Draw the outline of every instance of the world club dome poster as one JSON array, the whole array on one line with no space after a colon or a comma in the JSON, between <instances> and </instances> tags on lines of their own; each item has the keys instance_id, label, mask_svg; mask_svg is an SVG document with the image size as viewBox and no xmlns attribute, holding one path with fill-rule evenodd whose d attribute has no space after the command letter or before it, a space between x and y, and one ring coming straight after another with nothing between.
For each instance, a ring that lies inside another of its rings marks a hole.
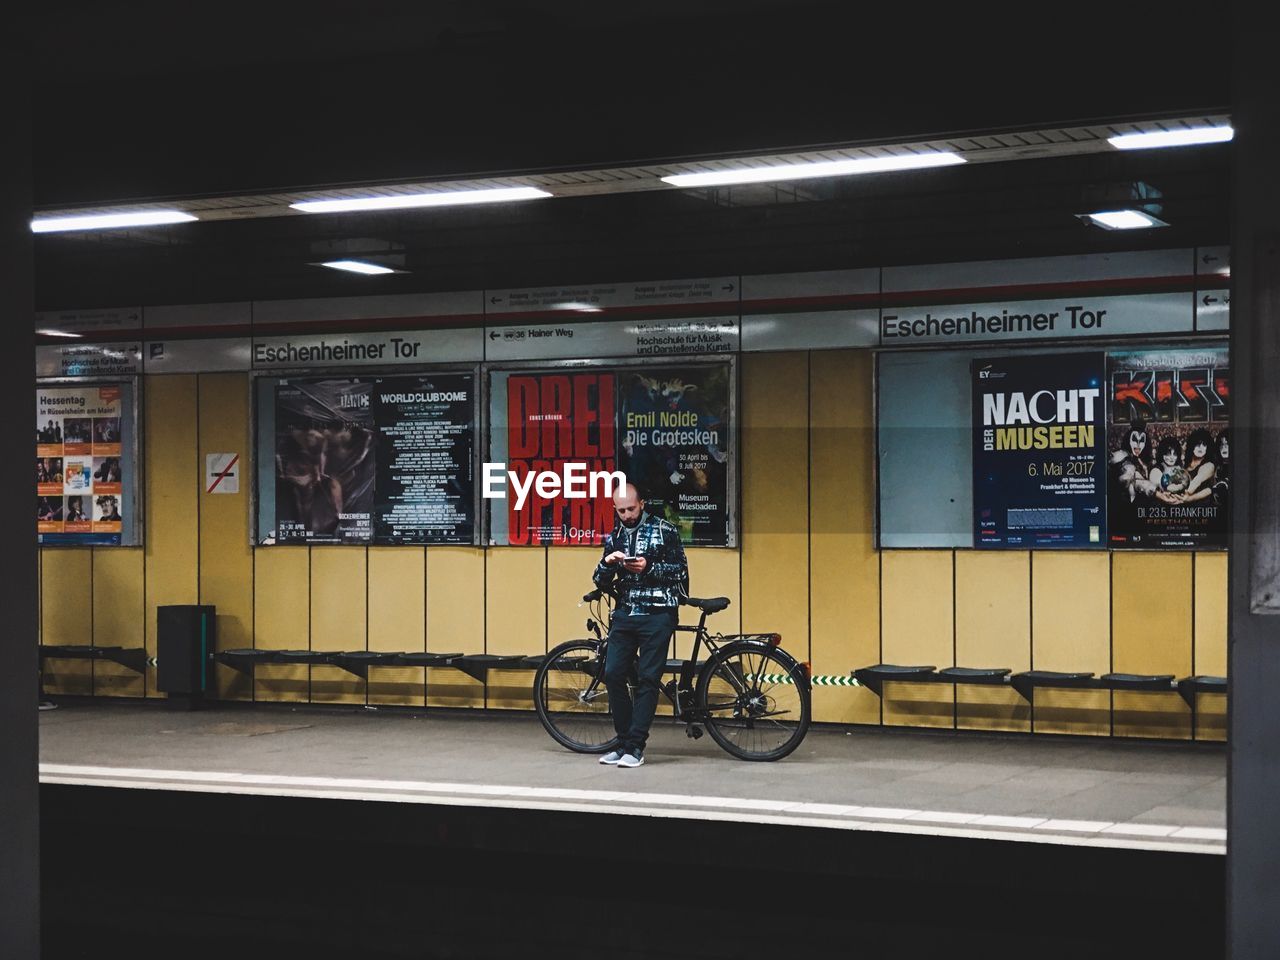
<instances>
[{"instance_id":1,"label":"world club dome poster","mask_svg":"<svg viewBox=\"0 0 1280 960\"><path fill-rule=\"evenodd\" d=\"M976 359L971 365L973 394L974 537L978 548L1103 548L1105 509L1104 457L1106 444L1104 388L1105 358L1102 352Z\"/></svg>"}]
</instances>

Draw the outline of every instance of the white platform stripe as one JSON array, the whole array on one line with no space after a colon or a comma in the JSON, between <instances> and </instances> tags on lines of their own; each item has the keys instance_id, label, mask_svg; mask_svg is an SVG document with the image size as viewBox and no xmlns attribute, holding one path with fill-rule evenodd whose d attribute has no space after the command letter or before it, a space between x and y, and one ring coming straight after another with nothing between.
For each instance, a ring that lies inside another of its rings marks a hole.
<instances>
[{"instance_id":1,"label":"white platform stripe","mask_svg":"<svg viewBox=\"0 0 1280 960\"><path fill-rule=\"evenodd\" d=\"M748 798L511 785L258 774L238 772L174 770L41 763L40 778L43 783L410 802L423 802L600 812L602 805L613 805L613 812L819 826L836 826L852 829L883 829L886 824L898 824L898 832L1042 841L1046 842L1225 854L1226 829L1156 824L1069 820L1030 816L1013 816Z\"/></svg>"}]
</instances>

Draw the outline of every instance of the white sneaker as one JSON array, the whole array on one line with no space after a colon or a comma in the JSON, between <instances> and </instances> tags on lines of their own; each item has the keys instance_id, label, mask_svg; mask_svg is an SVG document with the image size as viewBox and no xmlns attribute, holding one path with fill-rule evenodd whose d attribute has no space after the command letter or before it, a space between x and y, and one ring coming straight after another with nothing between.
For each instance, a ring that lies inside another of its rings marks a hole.
<instances>
[{"instance_id":1,"label":"white sneaker","mask_svg":"<svg viewBox=\"0 0 1280 960\"><path fill-rule=\"evenodd\" d=\"M599 758L598 763L608 765L618 765L625 755L620 750L614 750Z\"/></svg>"},{"instance_id":2,"label":"white sneaker","mask_svg":"<svg viewBox=\"0 0 1280 960\"><path fill-rule=\"evenodd\" d=\"M631 768L638 767L644 764L644 760L643 755L632 754L628 753L623 755L617 762L617 766L621 768Z\"/></svg>"}]
</instances>

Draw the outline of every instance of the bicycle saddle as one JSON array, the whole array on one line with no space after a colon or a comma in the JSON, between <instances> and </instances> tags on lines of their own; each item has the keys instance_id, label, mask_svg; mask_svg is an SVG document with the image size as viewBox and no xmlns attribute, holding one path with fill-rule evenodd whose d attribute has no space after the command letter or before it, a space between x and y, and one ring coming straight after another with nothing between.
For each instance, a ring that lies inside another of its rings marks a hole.
<instances>
[{"instance_id":1,"label":"bicycle saddle","mask_svg":"<svg viewBox=\"0 0 1280 960\"><path fill-rule=\"evenodd\" d=\"M699 608L705 613L710 614L721 611L729 607L730 603L730 599L726 597L720 597L705 599L687 597L683 601L683 603Z\"/></svg>"}]
</instances>

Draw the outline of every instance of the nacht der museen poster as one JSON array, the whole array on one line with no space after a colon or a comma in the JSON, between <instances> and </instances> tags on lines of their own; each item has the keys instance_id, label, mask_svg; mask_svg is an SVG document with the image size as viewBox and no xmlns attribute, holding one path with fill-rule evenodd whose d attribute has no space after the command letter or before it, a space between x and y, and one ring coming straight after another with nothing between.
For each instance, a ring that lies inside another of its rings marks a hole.
<instances>
[{"instance_id":1,"label":"nacht der museen poster","mask_svg":"<svg viewBox=\"0 0 1280 960\"><path fill-rule=\"evenodd\" d=\"M1091 353L1006 357L972 362L974 503L975 545L981 548L1102 548L1105 523L1105 484L1102 467L1105 445L1104 354Z\"/></svg>"}]
</instances>

